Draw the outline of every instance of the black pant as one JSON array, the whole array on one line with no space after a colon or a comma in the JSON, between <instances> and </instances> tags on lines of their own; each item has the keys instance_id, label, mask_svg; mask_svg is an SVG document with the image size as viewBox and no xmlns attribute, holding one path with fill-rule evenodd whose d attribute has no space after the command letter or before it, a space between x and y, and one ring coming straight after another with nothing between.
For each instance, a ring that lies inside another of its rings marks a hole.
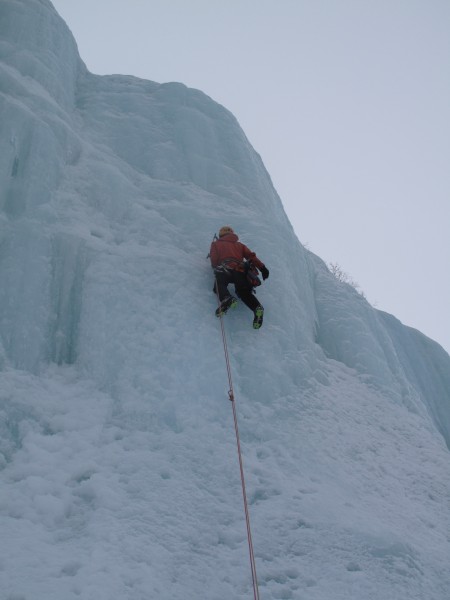
<instances>
[{"instance_id":1,"label":"black pant","mask_svg":"<svg viewBox=\"0 0 450 600\"><path fill-rule=\"evenodd\" d=\"M253 288L247 279L245 273L238 271L231 270L227 272L218 272L215 274L216 280L215 290L218 294L220 301L229 296L228 285L234 283L236 294L254 313L256 307L260 305L259 301L253 293Z\"/></svg>"}]
</instances>

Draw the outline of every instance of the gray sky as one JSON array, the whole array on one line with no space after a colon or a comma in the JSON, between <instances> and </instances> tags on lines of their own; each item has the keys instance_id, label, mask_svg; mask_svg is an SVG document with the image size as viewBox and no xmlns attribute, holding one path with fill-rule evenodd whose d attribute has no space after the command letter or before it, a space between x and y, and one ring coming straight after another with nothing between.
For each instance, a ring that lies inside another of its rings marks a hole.
<instances>
[{"instance_id":1,"label":"gray sky","mask_svg":"<svg viewBox=\"0 0 450 600\"><path fill-rule=\"evenodd\" d=\"M158 82L178 81L201 90L230 110L237 118L255 149L262 157L300 240L327 262L336 262L355 280L372 304L427 334L450 351L450 2L446 0L118 0L51 0L76 37L82 58L91 72L131 74Z\"/></svg>"}]
</instances>

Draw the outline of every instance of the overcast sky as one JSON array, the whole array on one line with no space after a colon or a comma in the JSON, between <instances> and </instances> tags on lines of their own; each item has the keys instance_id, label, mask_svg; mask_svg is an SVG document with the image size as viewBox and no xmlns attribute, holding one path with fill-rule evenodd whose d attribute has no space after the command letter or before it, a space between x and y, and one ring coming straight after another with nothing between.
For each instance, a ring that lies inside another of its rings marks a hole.
<instances>
[{"instance_id":1,"label":"overcast sky","mask_svg":"<svg viewBox=\"0 0 450 600\"><path fill-rule=\"evenodd\" d=\"M81 56L91 72L131 74L158 82L178 81L204 92L233 112L265 164L300 240L325 261L338 263L359 285L371 303L431 337L450 350L450 0L53 0L54 6L70 27L77 41Z\"/></svg>"}]
</instances>

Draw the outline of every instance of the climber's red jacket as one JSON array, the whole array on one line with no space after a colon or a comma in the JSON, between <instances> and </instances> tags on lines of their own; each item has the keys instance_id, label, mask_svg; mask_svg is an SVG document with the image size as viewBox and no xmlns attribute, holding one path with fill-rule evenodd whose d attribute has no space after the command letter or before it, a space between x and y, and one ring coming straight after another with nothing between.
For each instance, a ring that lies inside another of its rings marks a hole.
<instances>
[{"instance_id":1,"label":"climber's red jacket","mask_svg":"<svg viewBox=\"0 0 450 600\"><path fill-rule=\"evenodd\" d=\"M241 243L237 235L233 233L229 233L212 242L210 250L210 256L211 264L213 268L217 267L223 264L228 268L238 271L244 271L244 259L251 261L259 269L263 268L264 264L259 260L255 253L251 251L248 247Z\"/></svg>"}]
</instances>

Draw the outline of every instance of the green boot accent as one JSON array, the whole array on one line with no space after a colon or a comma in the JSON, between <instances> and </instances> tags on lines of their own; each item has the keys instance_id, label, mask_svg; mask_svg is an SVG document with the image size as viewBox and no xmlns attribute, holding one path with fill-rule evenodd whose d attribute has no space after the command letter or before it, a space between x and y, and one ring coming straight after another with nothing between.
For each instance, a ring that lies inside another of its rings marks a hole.
<instances>
[{"instance_id":1,"label":"green boot accent","mask_svg":"<svg viewBox=\"0 0 450 600\"><path fill-rule=\"evenodd\" d=\"M255 310L254 314L253 327L254 329L258 329L262 327L263 321L264 309L260 304Z\"/></svg>"}]
</instances>

